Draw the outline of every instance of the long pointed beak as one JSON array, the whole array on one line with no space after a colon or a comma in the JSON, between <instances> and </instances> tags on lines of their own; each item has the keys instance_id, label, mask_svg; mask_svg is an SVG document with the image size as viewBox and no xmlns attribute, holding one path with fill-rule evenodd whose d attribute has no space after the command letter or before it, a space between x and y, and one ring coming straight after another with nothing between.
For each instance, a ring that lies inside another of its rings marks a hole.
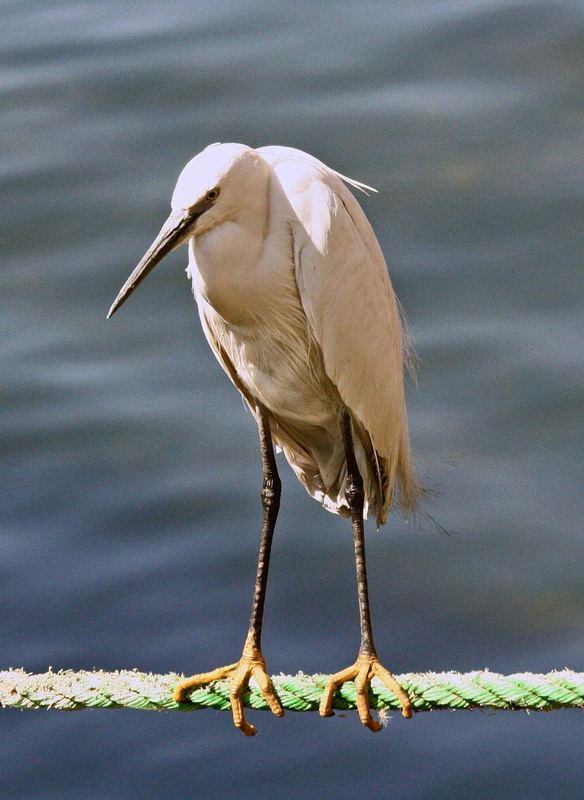
<instances>
[{"instance_id":1,"label":"long pointed beak","mask_svg":"<svg viewBox=\"0 0 584 800\"><path fill-rule=\"evenodd\" d=\"M108 320L117 311L135 289L160 262L164 258L185 241L188 236L188 229L197 216L185 211L179 211L171 213L163 225L158 235L144 256L124 284L113 303L107 315Z\"/></svg>"}]
</instances>

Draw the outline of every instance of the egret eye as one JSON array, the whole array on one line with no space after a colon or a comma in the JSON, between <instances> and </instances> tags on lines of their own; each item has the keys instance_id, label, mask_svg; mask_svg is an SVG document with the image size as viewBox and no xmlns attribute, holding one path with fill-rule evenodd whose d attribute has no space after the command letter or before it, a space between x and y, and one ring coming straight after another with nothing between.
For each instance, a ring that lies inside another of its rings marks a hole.
<instances>
[{"instance_id":1,"label":"egret eye","mask_svg":"<svg viewBox=\"0 0 584 800\"><path fill-rule=\"evenodd\" d=\"M212 201L216 199L218 197L219 193L219 188L213 188L206 193L206 199Z\"/></svg>"}]
</instances>

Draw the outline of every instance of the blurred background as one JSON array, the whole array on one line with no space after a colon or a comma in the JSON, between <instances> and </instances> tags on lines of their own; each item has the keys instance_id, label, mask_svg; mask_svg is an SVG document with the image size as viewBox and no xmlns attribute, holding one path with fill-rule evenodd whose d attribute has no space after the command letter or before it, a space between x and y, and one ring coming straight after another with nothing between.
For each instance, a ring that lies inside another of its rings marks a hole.
<instances>
[{"instance_id":1,"label":"blurred background","mask_svg":"<svg viewBox=\"0 0 584 800\"><path fill-rule=\"evenodd\" d=\"M360 199L381 241L421 359L418 388L409 387L410 419L419 472L434 494L425 510L451 533L442 535L424 514L414 527L396 518L378 534L368 529L373 616L379 653L394 672L490 667L501 672L584 667L584 544L581 537L582 305L576 282L582 259L584 14L582 2L296 2L72 2L3 0L0 40L1 434L0 661L3 666L199 671L237 658L247 625L259 531L260 464L254 423L205 344L186 276L186 250L170 257L111 322L104 321L111 301L166 217L175 180L185 161L212 141L294 145L380 190L380 195ZM537 798L582 796L582 713L423 714L408 723L395 715L387 730L373 737L350 715L322 721L317 715L249 713L261 732L246 741L220 713L160 714L134 712L29 713L1 713L0 792L3 798L102 799L210 797L233 798ZM353 661L359 638L350 526L310 500L282 461L284 492L268 592L264 648L271 672L332 672Z\"/></svg>"}]
</instances>

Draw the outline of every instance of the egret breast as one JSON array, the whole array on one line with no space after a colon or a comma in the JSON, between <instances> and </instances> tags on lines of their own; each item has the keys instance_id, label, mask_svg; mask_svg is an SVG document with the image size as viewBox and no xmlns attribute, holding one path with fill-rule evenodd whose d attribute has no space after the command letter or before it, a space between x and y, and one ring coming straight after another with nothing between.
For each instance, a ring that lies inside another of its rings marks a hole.
<instances>
[{"instance_id":1,"label":"egret breast","mask_svg":"<svg viewBox=\"0 0 584 800\"><path fill-rule=\"evenodd\" d=\"M275 443L281 447L290 465L309 493L331 510L344 513L344 451L340 435L339 418L343 404L337 389L326 374L321 347L311 334L307 318L299 296L289 238L284 235L266 243L260 257L254 260L240 247L228 252L190 246L189 271L204 333L217 359L254 411L257 400L269 411L273 421L272 432ZM357 457L368 484L367 457L357 442Z\"/></svg>"},{"instance_id":2,"label":"egret breast","mask_svg":"<svg viewBox=\"0 0 584 800\"><path fill-rule=\"evenodd\" d=\"M221 257L210 263L208 251L190 246L189 251L189 271L203 327L210 345L221 362L219 351L224 350L248 392L276 415L291 422L304 420L313 425L327 425L331 414L336 415L339 399L335 388L326 375L319 345L312 338L297 289L292 258L282 258L282 247L266 247L262 256L253 264L243 253L238 259L224 249Z\"/></svg>"}]
</instances>

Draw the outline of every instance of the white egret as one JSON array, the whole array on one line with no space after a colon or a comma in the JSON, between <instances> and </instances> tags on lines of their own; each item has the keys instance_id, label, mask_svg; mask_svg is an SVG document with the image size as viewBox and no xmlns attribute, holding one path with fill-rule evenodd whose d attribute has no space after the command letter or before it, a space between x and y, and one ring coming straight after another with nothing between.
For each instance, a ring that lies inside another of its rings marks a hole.
<instances>
[{"instance_id":1,"label":"white egret","mask_svg":"<svg viewBox=\"0 0 584 800\"><path fill-rule=\"evenodd\" d=\"M352 517L362 642L354 665L333 675L323 695L319 713L330 717L335 688L355 677L360 720L373 732L381 727L369 714L368 684L375 675L400 697L404 716L412 716L410 698L378 660L371 629L364 545L364 517L373 512L379 525L385 522L391 505L399 505L406 514L414 510L419 491L412 464L403 385L407 354L398 305L379 244L362 209L345 184L364 190L371 188L341 175L311 156L296 149L272 146L254 149L241 144L213 144L193 158L181 172L172 199L172 211L152 245L123 286L109 312L110 317L165 255L188 242L190 277L204 333L217 359L248 405L258 424L263 468L263 523L250 625L239 662L185 680L176 688L175 699L186 702L190 690L220 678L229 678L234 725L250 736L256 729L245 721L241 697L253 675L274 715L284 714L268 675L261 648L261 630L270 553L281 488L272 443L279 447L304 488L329 511Z\"/></svg>"}]
</instances>

